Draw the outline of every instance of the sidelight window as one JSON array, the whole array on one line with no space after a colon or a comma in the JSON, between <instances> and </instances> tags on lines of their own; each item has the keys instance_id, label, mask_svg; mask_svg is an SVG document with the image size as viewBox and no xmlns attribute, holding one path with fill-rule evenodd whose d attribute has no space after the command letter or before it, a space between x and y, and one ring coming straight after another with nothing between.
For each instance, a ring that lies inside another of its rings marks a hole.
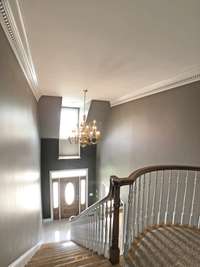
<instances>
[{"instance_id":1,"label":"sidelight window","mask_svg":"<svg viewBox=\"0 0 200 267\"><path fill-rule=\"evenodd\" d=\"M53 182L53 208L58 208L58 182L56 181L57 182Z\"/></svg>"},{"instance_id":2,"label":"sidelight window","mask_svg":"<svg viewBox=\"0 0 200 267\"><path fill-rule=\"evenodd\" d=\"M85 187L86 189L85 179L81 179L81 205L84 205L85 203L85 194L86 196Z\"/></svg>"}]
</instances>

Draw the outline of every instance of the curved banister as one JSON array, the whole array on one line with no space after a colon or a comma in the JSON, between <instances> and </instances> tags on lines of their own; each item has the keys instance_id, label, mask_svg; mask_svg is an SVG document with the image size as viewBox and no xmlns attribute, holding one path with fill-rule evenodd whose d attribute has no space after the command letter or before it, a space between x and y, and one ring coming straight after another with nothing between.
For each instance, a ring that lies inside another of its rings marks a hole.
<instances>
[{"instance_id":1,"label":"curved banister","mask_svg":"<svg viewBox=\"0 0 200 267\"><path fill-rule=\"evenodd\" d=\"M149 166L138 169L131 173L128 177L122 178L120 178L116 176L111 176L114 183L118 183L121 186L129 185L135 182L136 179L142 175L143 175L150 172L166 170L177 170L200 171L200 167L196 166L178 165L151 165L153 166Z\"/></svg>"},{"instance_id":2,"label":"curved banister","mask_svg":"<svg viewBox=\"0 0 200 267\"><path fill-rule=\"evenodd\" d=\"M119 263L119 246L118 242L119 232L119 218L120 196L120 188L123 186L129 186L127 216L127 221L125 226L126 234L125 245L125 254L127 253L132 242L149 226L162 223L167 224L169 218L174 225L178 215L178 223L183 224L186 219L190 226L194 220L194 213L198 173L200 172L200 167L195 166L167 165L159 165L141 168L131 173L128 177L122 178L115 176L110 176L110 186L108 195L104 198L95 203L77 216L72 221L72 238L77 242L93 250L110 258L110 261L114 264ZM180 195L181 197L181 210L177 210L177 204ZM181 196L179 191L181 186L180 179L184 179L183 186ZM196 225L200 228L200 213ZM170 211L170 201L174 198L173 203ZM188 185L190 182L190 195L188 195ZM189 211L185 210L187 205L189 205Z\"/></svg>"},{"instance_id":3,"label":"curved banister","mask_svg":"<svg viewBox=\"0 0 200 267\"><path fill-rule=\"evenodd\" d=\"M152 165L154 166L150 166L138 169L130 174L128 177L120 178L116 176L112 175L110 178L110 185L108 195L102 199L96 202L87 208L78 215L71 220L74 221L80 218L82 215L87 214L88 211L98 205L104 202L112 197L115 185L117 184L120 186L130 185L134 183L138 177L139 177L144 174L155 171L168 170L185 170L196 171L200 171L200 167L195 166L177 165Z\"/></svg>"}]
</instances>

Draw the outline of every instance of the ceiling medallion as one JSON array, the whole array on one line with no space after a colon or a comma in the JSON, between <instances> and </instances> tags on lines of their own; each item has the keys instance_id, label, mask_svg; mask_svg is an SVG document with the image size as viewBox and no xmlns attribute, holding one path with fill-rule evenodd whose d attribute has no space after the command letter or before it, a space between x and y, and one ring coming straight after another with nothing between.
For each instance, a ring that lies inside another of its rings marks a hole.
<instances>
[{"instance_id":1,"label":"ceiling medallion","mask_svg":"<svg viewBox=\"0 0 200 267\"><path fill-rule=\"evenodd\" d=\"M73 143L77 144L79 143L81 147L85 147L89 145L92 145L97 144L100 138L101 134L97 127L97 123L95 119L91 122L87 123L86 120L86 95L88 91L86 88L84 91L83 89L84 97L84 102L83 119L81 123L80 122L80 126L77 130L73 130L72 132L72 136L69 137L69 141L72 145Z\"/></svg>"}]
</instances>

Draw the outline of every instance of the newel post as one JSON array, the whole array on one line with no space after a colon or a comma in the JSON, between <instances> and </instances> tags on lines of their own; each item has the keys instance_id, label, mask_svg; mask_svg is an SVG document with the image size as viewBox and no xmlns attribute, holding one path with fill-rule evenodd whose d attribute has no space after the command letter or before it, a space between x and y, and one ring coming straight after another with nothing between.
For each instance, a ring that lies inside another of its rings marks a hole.
<instances>
[{"instance_id":1,"label":"newel post","mask_svg":"<svg viewBox=\"0 0 200 267\"><path fill-rule=\"evenodd\" d=\"M114 191L113 190L114 197L113 195L114 200L114 204L113 219L112 239L112 244L110 248L110 260L112 264L118 264L120 259L119 241L119 216L120 198L120 187L118 183L114 182L113 181Z\"/></svg>"}]
</instances>

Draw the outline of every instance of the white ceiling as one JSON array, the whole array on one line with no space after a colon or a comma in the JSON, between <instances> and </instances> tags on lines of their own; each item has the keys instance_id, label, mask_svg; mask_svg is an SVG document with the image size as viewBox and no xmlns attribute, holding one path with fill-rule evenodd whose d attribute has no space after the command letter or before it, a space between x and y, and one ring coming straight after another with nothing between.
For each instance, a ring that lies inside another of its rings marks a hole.
<instances>
[{"instance_id":1,"label":"white ceiling","mask_svg":"<svg viewBox=\"0 0 200 267\"><path fill-rule=\"evenodd\" d=\"M199 69L200 59L200 0L194 0L85 0L19 0L23 20L38 81L38 89L41 95L50 95L63 96L70 103L76 103L83 99L81 95L83 88L88 88L90 99L110 100L114 104L132 97L149 92L156 86L167 85L189 73L193 75L193 70Z\"/></svg>"}]
</instances>

